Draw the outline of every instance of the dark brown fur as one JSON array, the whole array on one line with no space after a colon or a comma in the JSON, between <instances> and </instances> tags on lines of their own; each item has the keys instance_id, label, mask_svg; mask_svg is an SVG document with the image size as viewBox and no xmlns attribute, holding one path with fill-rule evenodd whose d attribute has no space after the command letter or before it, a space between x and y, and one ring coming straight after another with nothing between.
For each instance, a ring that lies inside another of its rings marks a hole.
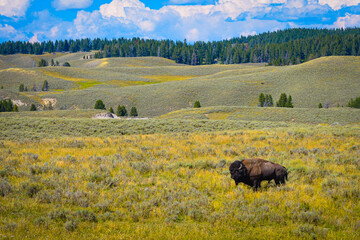
<instances>
[{"instance_id":1,"label":"dark brown fur","mask_svg":"<svg viewBox=\"0 0 360 240\"><path fill-rule=\"evenodd\" d=\"M281 184L285 184L285 180L287 180L287 171L285 167L279 164L275 163L262 159L247 159L240 161L236 161L231 164L229 168L231 174L231 178L234 179L236 185L241 182L250 186L256 191L257 189L261 187L261 181L267 180L268 181L274 180L277 185Z\"/></svg>"}]
</instances>

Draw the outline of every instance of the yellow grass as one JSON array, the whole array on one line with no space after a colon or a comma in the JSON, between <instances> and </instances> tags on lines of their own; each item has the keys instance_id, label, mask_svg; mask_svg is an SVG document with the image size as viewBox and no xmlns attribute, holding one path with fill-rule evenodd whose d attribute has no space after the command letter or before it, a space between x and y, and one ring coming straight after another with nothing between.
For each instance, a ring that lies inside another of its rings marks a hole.
<instances>
[{"instance_id":1,"label":"yellow grass","mask_svg":"<svg viewBox=\"0 0 360 240\"><path fill-rule=\"evenodd\" d=\"M193 76L175 75L150 75L148 76L141 76L144 78L153 80L155 82L159 82L159 83L171 81L179 81L191 79L197 76Z\"/></svg>"},{"instance_id":2,"label":"yellow grass","mask_svg":"<svg viewBox=\"0 0 360 240\"><path fill-rule=\"evenodd\" d=\"M316 130L303 128L245 130L213 133L190 133L119 136L108 138L87 137L81 138L42 139L35 141L6 140L1 142L0 174L12 184L13 192L0 199L0 209L2 237L23 239L31 232L31 238L42 239L96 239L100 238L113 239L253 239L285 239L355 239L357 235L357 225L360 220L358 195L360 174L357 159L359 137L354 133L323 127ZM262 157L280 163L289 169L289 180L286 186L278 187L263 181L263 189L256 193L242 183L236 187L228 172L229 165L233 160L246 157ZM31 184L41 187L37 194L29 196L28 188ZM93 214L97 221L75 215L80 211ZM78 223L74 229L67 230L66 225L73 220ZM51 217L54 212L67 214L65 218ZM109 188L108 181L114 181L115 185ZM226 164L222 167L218 165L222 160Z\"/></svg>"}]
</instances>

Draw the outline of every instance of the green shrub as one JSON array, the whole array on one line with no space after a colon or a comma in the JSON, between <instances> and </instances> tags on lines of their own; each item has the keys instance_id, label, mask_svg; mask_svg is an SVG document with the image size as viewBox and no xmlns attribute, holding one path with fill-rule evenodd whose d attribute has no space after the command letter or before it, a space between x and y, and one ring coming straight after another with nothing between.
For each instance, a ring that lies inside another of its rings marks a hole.
<instances>
[{"instance_id":1,"label":"green shrub","mask_svg":"<svg viewBox=\"0 0 360 240\"><path fill-rule=\"evenodd\" d=\"M0 179L0 196L4 197L5 196L11 193L12 192L12 188L10 184L4 179Z\"/></svg>"},{"instance_id":2,"label":"green shrub","mask_svg":"<svg viewBox=\"0 0 360 240\"><path fill-rule=\"evenodd\" d=\"M19 92L24 92L25 86L24 88L24 84L20 84L19 88Z\"/></svg>"},{"instance_id":3,"label":"green shrub","mask_svg":"<svg viewBox=\"0 0 360 240\"><path fill-rule=\"evenodd\" d=\"M130 111L130 117L137 117L138 115L136 107L132 107Z\"/></svg>"},{"instance_id":4,"label":"green shrub","mask_svg":"<svg viewBox=\"0 0 360 240\"><path fill-rule=\"evenodd\" d=\"M30 111L37 111L37 109L35 105L33 104L31 104Z\"/></svg>"},{"instance_id":5,"label":"green shrub","mask_svg":"<svg viewBox=\"0 0 360 240\"><path fill-rule=\"evenodd\" d=\"M67 231L74 231L78 226L78 222L74 220L70 219L72 220L67 220L69 221L65 222L64 226Z\"/></svg>"},{"instance_id":6,"label":"green shrub","mask_svg":"<svg viewBox=\"0 0 360 240\"><path fill-rule=\"evenodd\" d=\"M348 104L348 107L356 108L360 108L360 97L357 97L355 100L351 99Z\"/></svg>"},{"instance_id":7,"label":"green shrub","mask_svg":"<svg viewBox=\"0 0 360 240\"><path fill-rule=\"evenodd\" d=\"M95 106L94 108L97 109L106 109L105 106L105 105L102 100L101 101L100 99L96 101Z\"/></svg>"},{"instance_id":8,"label":"green shrub","mask_svg":"<svg viewBox=\"0 0 360 240\"><path fill-rule=\"evenodd\" d=\"M200 108L201 106L199 101L195 101L194 106L194 108Z\"/></svg>"}]
</instances>

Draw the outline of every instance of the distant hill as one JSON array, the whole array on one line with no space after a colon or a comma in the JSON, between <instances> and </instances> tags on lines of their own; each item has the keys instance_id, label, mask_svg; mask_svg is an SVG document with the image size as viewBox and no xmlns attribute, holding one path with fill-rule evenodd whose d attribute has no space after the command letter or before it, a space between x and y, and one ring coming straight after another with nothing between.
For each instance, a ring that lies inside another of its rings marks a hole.
<instances>
[{"instance_id":1,"label":"distant hill","mask_svg":"<svg viewBox=\"0 0 360 240\"><path fill-rule=\"evenodd\" d=\"M256 107L258 103L258 97L260 93L271 94L275 102L278 100L281 93L291 94L295 108L317 108L319 103L329 102L331 108L339 106L346 106L350 98L358 97L360 90L360 57L324 57L307 62L303 64L282 67L270 66L261 63L253 64L213 65L193 66L178 64L170 60L156 57L83 59L84 53L74 53L72 54L50 54L45 56L60 62L60 65L66 61L70 63L72 67L31 67L38 56L18 54L7 56L0 56L0 76L1 82L0 97L5 98L9 97L14 100L18 100L27 105L20 106L20 110L28 110L31 103L37 104L38 108L42 109L41 104L47 103L51 98L55 109L93 109L96 100L102 99L108 109L111 105L115 110L118 105L125 105L129 110L133 105L137 108L140 116L158 116L180 109L193 107L195 101L199 100L203 107L222 106L235 106ZM34 84L39 91L44 81L48 80L50 88L49 92L35 92L31 91ZM28 92L19 93L19 84L23 84L28 88Z\"/></svg>"}]
</instances>

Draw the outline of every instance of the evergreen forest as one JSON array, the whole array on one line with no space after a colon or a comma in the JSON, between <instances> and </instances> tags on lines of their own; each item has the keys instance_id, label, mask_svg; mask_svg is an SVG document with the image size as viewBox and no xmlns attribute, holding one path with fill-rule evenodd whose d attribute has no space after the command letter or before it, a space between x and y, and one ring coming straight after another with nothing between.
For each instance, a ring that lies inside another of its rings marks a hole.
<instances>
[{"instance_id":1,"label":"evergreen forest","mask_svg":"<svg viewBox=\"0 0 360 240\"><path fill-rule=\"evenodd\" d=\"M146 39L137 38L127 39L123 38L115 39L86 39L46 41L33 43L17 41L9 41L0 43L0 54L6 55L19 53L40 55L44 53L69 52L89 52L93 50L98 51L90 56L96 58L121 57L133 57L154 56L161 57L173 60L177 63L192 65L205 65L217 63L226 64L253 63L265 63L278 66L283 65L290 65L302 63L312 59L324 56L360 56L360 28L334 29L314 29L296 28L264 33L252 36L243 36L226 40L207 42L199 41L192 43L187 43L186 39L182 41Z\"/></svg>"}]
</instances>

